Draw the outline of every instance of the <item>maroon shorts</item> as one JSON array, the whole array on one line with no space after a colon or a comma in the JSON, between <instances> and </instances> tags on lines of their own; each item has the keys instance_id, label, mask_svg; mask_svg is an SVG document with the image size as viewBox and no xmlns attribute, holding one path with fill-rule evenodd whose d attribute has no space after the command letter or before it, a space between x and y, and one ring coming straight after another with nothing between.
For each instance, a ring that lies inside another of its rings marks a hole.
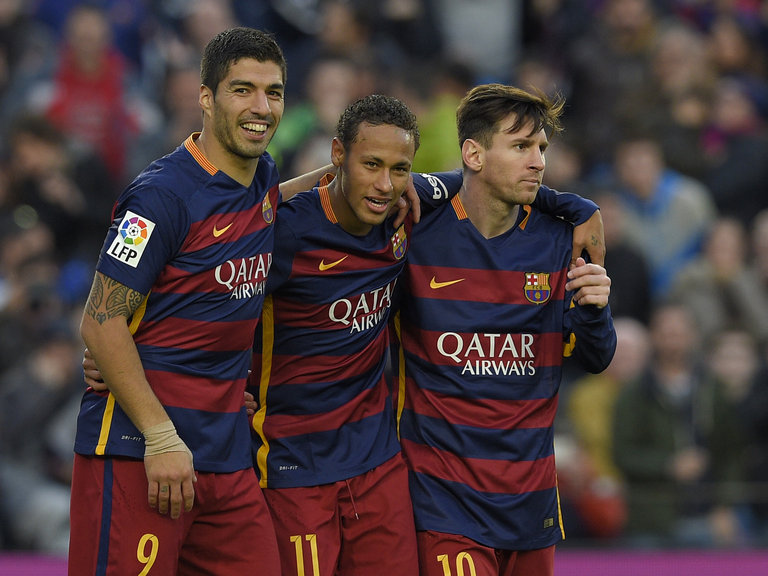
<instances>
[{"instance_id":1,"label":"maroon shorts","mask_svg":"<svg viewBox=\"0 0 768 576\"><path fill-rule=\"evenodd\" d=\"M368 472L347 480L319 486L263 490L266 500L273 517L283 568L283 574L304 574L314 576L346 576L366 574L414 575L418 573L415 530L406 469L402 458L400 454Z\"/></svg>"},{"instance_id":2,"label":"maroon shorts","mask_svg":"<svg viewBox=\"0 0 768 576\"><path fill-rule=\"evenodd\" d=\"M257 574L280 575L280 566L273 525L253 468L223 475L197 472L193 510L174 520L150 507L147 499L148 485L143 461L127 459L89 457L75 455L70 511L71 527L69 558L69 575L76 576L228 575Z\"/></svg>"},{"instance_id":3,"label":"maroon shorts","mask_svg":"<svg viewBox=\"0 0 768 576\"><path fill-rule=\"evenodd\" d=\"M555 546L539 549L520 551L499 550L487 547L463 536L429 531L419 531L417 535L420 570L420 576L457 576L461 575L488 576L554 576L554 558Z\"/></svg>"}]
</instances>

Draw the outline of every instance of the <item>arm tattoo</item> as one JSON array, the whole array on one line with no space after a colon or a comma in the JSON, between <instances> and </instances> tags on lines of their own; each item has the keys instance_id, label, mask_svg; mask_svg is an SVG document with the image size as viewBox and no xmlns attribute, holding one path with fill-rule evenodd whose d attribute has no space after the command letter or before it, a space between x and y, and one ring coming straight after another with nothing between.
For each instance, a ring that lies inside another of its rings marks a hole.
<instances>
[{"instance_id":1,"label":"arm tattoo","mask_svg":"<svg viewBox=\"0 0 768 576\"><path fill-rule=\"evenodd\" d=\"M144 295L104 275L97 273L95 277L85 309L86 314L101 324L112 318L121 316L128 319L132 316L144 300Z\"/></svg>"}]
</instances>

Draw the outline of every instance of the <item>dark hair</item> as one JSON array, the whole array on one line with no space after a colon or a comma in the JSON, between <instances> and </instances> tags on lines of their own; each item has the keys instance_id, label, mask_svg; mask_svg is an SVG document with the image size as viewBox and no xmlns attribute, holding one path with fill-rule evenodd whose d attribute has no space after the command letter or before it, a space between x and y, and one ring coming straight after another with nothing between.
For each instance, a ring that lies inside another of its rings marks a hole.
<instances>
[{"instance_id":1,"label":"dark hair","mask_svg":"<svg viewBox=\"0 0 768 576\"><path fill-rule=\"evenodd\" d=\"M211 39L205 48L201 63L201 82L215 93L219 84L226 76L231 65L244 58L252 58L260 62L274 62L281 68L283 84L287 75L287 66L281 49L275 40L273 35L267 32L252 28L244 27L234 27L221 32Z\"/></svg>"},{"instance_id":2,"label":"dark hair","mask_svg":"<svg viewBox=\"0 0 768 576\"><path fill-rule=\"evenodd\" d=\"M511 86L499 84L484 84L472 88L461 101L457 109L457 127L460 147L468 139L476 140L485 147L489 147L494 133L498 130L499 123L511 113L515 113L517 118L511 130L517 131L530 121L534 122L531 135L543 129L552 133L558 133L562 131L560 120L565 101L559 94L551 98L537 88L530 92Z\"/></svg>"},{"instance_id":3,"label":"dark hair","mask_svg":"<svg viewBox=\"0 0 768 576\"><path fill-rule=\"evenodd\" d=\"M336 135L345 148L355 141L362 123L367 123L373 125L392 125L407 131L412 135L416 151L420 143L420 135L416 117L404 103L396 98L379 94L374 94L359 99L347 107L339 119L336 130Z\"/></svg>"}]
</instances>

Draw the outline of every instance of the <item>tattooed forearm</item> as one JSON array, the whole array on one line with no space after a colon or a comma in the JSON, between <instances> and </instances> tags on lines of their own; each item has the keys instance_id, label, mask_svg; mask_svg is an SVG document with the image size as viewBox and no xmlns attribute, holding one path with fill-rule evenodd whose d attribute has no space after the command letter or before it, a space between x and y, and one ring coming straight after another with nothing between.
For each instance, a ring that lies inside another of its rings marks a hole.
<instances>
[{"instance_id":1,"label":"tattooed forearm","mask_svg":"<svg viewBox=\"0 0 768 576\"><path fill-rule=\"evenodd\" d=\"M144 295L129 288L112 279L97 272L85 308L86 314L101 324L112 318L119 317L130 318L143 301Z\"/></svg>"}]
</instances>

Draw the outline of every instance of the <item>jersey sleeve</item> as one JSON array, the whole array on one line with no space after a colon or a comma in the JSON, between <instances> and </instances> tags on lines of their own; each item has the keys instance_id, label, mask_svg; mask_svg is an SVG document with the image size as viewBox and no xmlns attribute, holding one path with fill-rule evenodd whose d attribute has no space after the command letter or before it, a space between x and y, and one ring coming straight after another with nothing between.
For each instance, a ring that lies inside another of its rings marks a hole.
<instances>
[{"instance_id":1,"label":"jersey sleeve","mask_svg":"<svg viewBox=\"0 0 768 576\"><path fill-rule=\"evenodd\" d=\"M574 193L562 192L557 191L542 185L539 189L533 204L539 210L552 216L559 217L575 226L583 223L589 219L599 207L596 203Z\"/></svg>"},{"instance_id":2,"label":"jersey sleeve","mask_svg":"<svg viewBox=\"0 0 768 576\"><path fill-rule=\"evenodd\" d=\"M149 293L158 277L166 266L179 251L190 225L190 215L185 205L176 196L156 187L142 186L130 190L123 194L116 205L112 224L109 229L96 267L99 272L144 295Z\"/></svg>"},{"instance_id":3,"label":"jersey sleeve","mask_svg":"<svg viewBox=\"0 0 768 576\"><path fill-rule=\"evenodd\" d=\"M433 173L413 173L413 182L422 204L422 212L426 213L444 204L457 194L461 188L463 181L462 171L458 169L453 171Z\"/></svg>"},{"instance_id":4,"label":"jersey sleeve","mask_svg":"<svg viewBox=\"0 0 768 576\"><path fill-rule=\"evenodd\" d=\"M617 338L609 305L601 309L593 305L582 306L575 304L570 307L565 316L564 330L571 335L570 340L573 346L565 348L570 350L570 356L575 361L585 370L591 373L598 373L604 370L612 360L617 344Z\"/></svg>"}]
</instances>

